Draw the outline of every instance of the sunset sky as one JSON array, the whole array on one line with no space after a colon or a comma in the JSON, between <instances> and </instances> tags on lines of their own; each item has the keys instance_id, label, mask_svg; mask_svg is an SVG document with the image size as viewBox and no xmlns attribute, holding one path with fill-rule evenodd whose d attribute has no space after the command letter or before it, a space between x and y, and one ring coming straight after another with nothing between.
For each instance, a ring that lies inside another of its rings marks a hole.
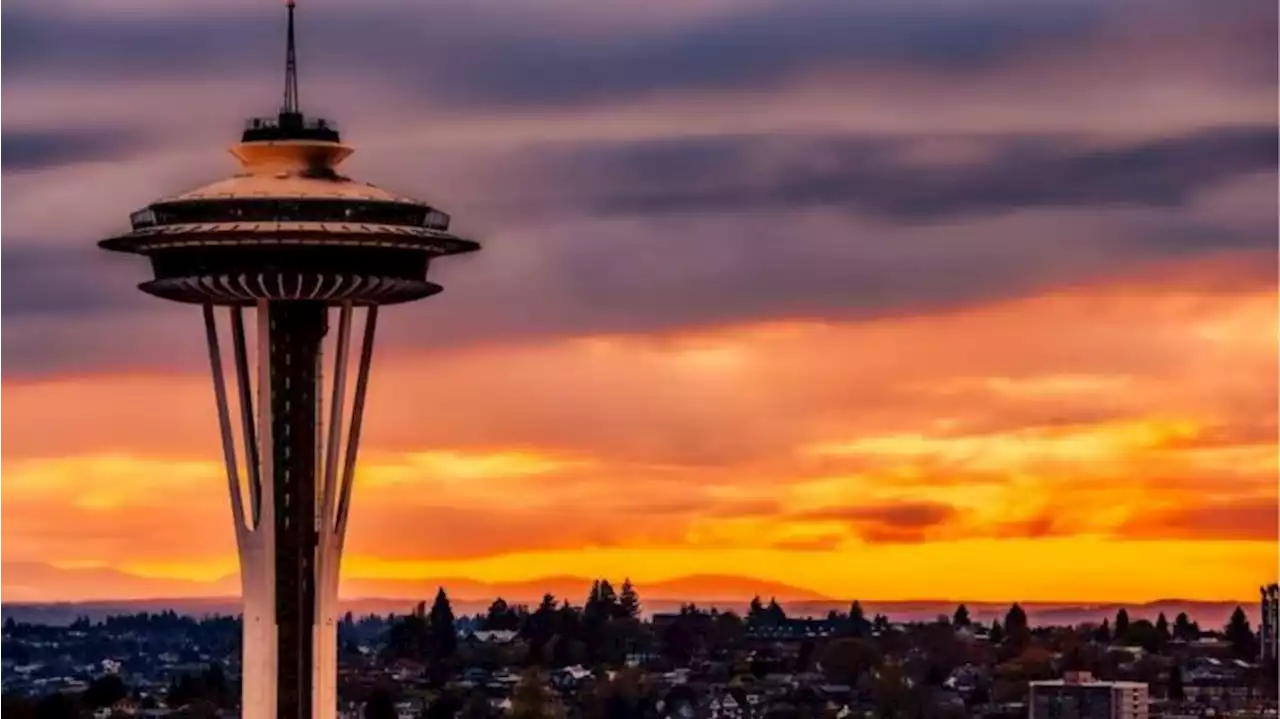
<instances>
[{"instance_id":1,"label":"sunset sky","mask_svg":"<svg viewBox=\"0 0 1280 719\"><path fill-rule=\"evenodd\" d=\"M356 151L344 171L442 207L485 251L439 264L440 297L384 312L344 570L350 596L362 581L457 577L498 582L571 574L651 581L698 573L780 580L833 597L1061 600L1248 599L1277 574L1276 6L1267 0L1027 1L563 0L300 0L299 17L302 109L337 120ZM9 0L3 80L4 223L3 362L10 421L3 431L2 589L5 601L234 593L235 551L199 312L138 293L147 263L101 252L93 242L126 227L129 211L235 171L228 147L247 116L275 111L283 75L283 3L270 0Z\"/></svg>"}]
</instances>

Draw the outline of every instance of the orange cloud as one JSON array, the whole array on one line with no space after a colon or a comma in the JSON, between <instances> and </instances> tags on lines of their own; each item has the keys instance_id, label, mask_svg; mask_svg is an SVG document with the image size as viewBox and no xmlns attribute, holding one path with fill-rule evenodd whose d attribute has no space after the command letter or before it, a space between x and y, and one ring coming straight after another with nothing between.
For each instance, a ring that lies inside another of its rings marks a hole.
<instances>
[{"instance_id":1,"label":"orange cloud","mask_svg":"<svg viewBox=\"0 0 1280 719\"><path fill-rule=\"evenodd\" d=\"M1245 596L1275 568L1276 293L1270 289L1222 286L1212 268L1187 268L1190 273L1119 282L951 312L859 322L770 322L654 336L597 336L381 357L371 396L345 572L351 581L451 576L497 581L564 573L619 574L652 580L685 573L758 575L835 595L1106 598ZM5 384L12 415L25 420L5 427L3 561L124 570L188 593L234 572L235 560L208 383L202 376L102 375ZM948 569L955 551L984 552L1019 565L1017 573ZM1220 569L1193 574L1146 567L1184 565L1189 556ZM78 583L62 588L69 597L87 590Z\"/></svg>"}]
</instances>

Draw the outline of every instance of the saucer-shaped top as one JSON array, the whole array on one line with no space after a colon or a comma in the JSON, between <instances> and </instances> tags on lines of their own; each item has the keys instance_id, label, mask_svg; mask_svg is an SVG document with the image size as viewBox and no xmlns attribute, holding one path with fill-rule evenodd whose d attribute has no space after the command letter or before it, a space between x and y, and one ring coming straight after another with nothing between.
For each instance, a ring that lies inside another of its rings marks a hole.
<instances>
[{"instance_id":1,"label":"saucer-shaped top","mask_svg":"<svg viewBox=\"0 0 1280 719\"><path fill-rule=\"evenodd\" d=\"M132 231L101 241L105 249L147 255L152 261L156 279L140 286L144 291L169 299L188 302L245 303L264 299L375 303L403 302L436 293L439 287L425 280L431 258L479 250L479 244L448 233L450 217L425 203L338 174L335 168L352 150L336 141L336 131L331 139L256 139L231 148L244 170L237 175L153 203L131 215Z\"/></svg>"}]
</instances>

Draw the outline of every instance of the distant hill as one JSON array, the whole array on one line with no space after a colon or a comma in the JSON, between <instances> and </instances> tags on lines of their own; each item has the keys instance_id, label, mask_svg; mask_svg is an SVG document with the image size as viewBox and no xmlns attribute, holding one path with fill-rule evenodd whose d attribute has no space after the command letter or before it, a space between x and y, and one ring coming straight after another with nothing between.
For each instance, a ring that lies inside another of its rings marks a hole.
<instances>
[{"instance_id":1,"label":"distant hill","mask_svg":"<svg viewBox=\"0 0 1280 719\"><path fill-rule=\"evenodd\" d=\"M239 580L233 576L210 582L158 580L109 569L62 569L43 564L6 562L0 568L4 573L4 600L0 615L17 620L50 624L67 624L83 614L95 620L115 614L172 610L193 616L239 613ZM460 615L482 612L499 595L511 603L536 604L546 592L579 605L586 597L592 580L574 576L553 576L515 582L486 582L463 578L419 580L350 579L343 582L343 609L358 614L406 613L417 601L430 600L443 585ZM846 611L851 601L823 596L817 592L779 582L732 575L693 575L636 585L647 614L675 611L685 602L743 611L752 596L776 597L791 615L824 617L830 610ZM1223 627L1237 603L1172 599L1141 603L1022 602L1034 625L1073 624L1113 617L1122 606L1134 618L1154 618L1163 611L1170 621L1183 610L1207 629ZM955 611L955 600L862 601L867 613L883 613L898 621L928 620ZM1009 602L966 602L973 618L986 622L1004 615ZM109 590L115 598L73 602L38 601L51 595L98 596ZM1257 623L1257 607L1251 602L1242 604L1253 622Z\"/></svg>"},{"instance_id":2,"label":"distant hill","mask_svg":"<svg viewBox=\"0 0 1280 719\"><path fill-rule=\"evenodd\" d=\"M353 599L396 597L431 599L439 587L444 587L452 600L483 600L487 603L500 596L510 602L535 603L548 593L578 603L585 599L590 589L591 579L573 576L552 576L517 582L487 582L462 578L445 578L425 580L386 580L352 579L343 582L342 595ZM663 597L686 601L701 602L721 600L748 600L757 594L763 597L775 597L780 601L831 601L828 597L813 591L779 582L728 575L692 575L683 577L637 584L637 589L642 596ZM622 583L614 578L615 589Z\"/></svg>"},{"instance_id":3,"label":"distant hill","mask_svg":"<svg viewBox=\"0 0 1280 719\"><path fill-rule=\"evenodd\" d=\"M232 597L190 598L47 603L5 603L0 606L0 616L26 622L57 625L68 624L80 615L96 621L112 615L170 610L189 615L236 614L240 611L239 599ZM1233 602L1208 602L1164 600L1158 602L1134 604L1023 603L1033 625L1070 625L1112 619L1122 606L1133 619L1147 618L1153 620L1162 612L1171 619L1184 610L1205 628L1222 628L1237 604ZM913 601L861 602L869 614L884 613L896 621L925 621L954 611L956 603L952 601L917 600ZM363 598L342 600L341 608L356 615L406 613L419 599L395 598ZM846 610L850 602L829 600L781 602L790 615L824 617L831 609ZM646 595L641 591L645 613L676 612L688 599ZM967 606L975 620L986 622L1003 615L1008 610L1008 603L968 602ZM458 615L479 613L486 610L492 599L456 597L451 600ZM736 598L698 602L700 606L744 611L749 600ZM1244 605L1252 622L1257 623L1256 607ZM558 595L580 603L578 595Z\"/></svg>"}]
</instances>

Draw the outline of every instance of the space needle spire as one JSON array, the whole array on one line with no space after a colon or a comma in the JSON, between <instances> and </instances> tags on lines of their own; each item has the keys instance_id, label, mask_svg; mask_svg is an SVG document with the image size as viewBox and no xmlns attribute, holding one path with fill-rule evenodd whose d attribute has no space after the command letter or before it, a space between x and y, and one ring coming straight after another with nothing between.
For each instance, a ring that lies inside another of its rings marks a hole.
<instances>
[{"instance_id":1,"label":"space needle spire","mask_svg":"<svg viewBox=\"0 0 1280 719\"><path fill-rule=\"evenodd\" d=\"M286 66L284 95L281 114L299 114L299 99L297 73L295 30L295 12L296 4L295 0L287 0L287 43Z\"/></svg>"},{"instance_id":2,"label":"space needle spire","mask_svg":"<svg viewBox=\"0 0 1280 719\"><path fill-rule=\"evenodd\" d=\"M293 0L288 2L286 79L283 104L277 116L251 119L231 151L243 167L233 177L151 203L130 215L131 230L99 242L104 249L148 257L154 277L138 287L159 299L201 305L241 575L243 611L242 719L333 719L336 715L338 580L350 507L379 307L427 298L443 289L428 279L428 269L438 258L479 250L479 244L449 233L450 216L426 204L338 174L337 167L352 151L330 121L301 114L298 102ZM231 355L231 372L224 371L224 353Z\"/></svg>"}]
</instances>

